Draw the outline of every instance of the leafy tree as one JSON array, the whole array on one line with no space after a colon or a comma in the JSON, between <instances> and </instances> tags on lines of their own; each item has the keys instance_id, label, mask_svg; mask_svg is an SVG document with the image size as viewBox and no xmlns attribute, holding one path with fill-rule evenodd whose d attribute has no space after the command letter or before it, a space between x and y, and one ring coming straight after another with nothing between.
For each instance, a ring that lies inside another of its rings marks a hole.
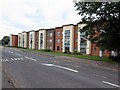
<instances>
[{"instance_id":1,"label":"leafy tree","mask_svg":"<svg viewBox=\"0 0 120 90\"><path fill-rule=\"evenodd\" d=\"M89 39L98 46L108 50L117 52L118 56L120 56L120 39L119 41L120 37L120 1L118 2L83 2L79 1L75 3L75 7L77 7L77 9L75 10L79 11L78 14L82 16L82 22L88 23L86 24L88 25L84 27L81 31L81 32L86 31L88 36L89 35L91 36L87 39ZM96 35L97 34L99 35Z\"/></svg>"},{"instance_id":2,"label":"leafy tree","mask_svg":"<svg viewBox=\"0 0 120 90\"><path fill-rule=\"evenodd\" d=\"M9 44L10 38L9 36L4 36L2 40L2 44L5 45Z\"/></svg>"}]
</instances>

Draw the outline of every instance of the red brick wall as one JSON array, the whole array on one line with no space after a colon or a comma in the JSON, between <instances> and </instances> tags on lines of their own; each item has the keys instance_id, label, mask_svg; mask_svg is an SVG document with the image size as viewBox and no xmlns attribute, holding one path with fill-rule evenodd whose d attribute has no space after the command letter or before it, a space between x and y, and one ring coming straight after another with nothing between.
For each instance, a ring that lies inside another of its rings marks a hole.
<instances>
[{"instance_id":1,"label":"red brick wall","mask_svg":"<svg viewBox=\"0 0 120 90\"><path fill-rule=\"evenodd\" d=\"M12 35L12 46L14 47L18 47L18 35Z\"/></svg>"},{"instance_id":2,"label":"red brick wall","mask_svg":"<svg viewBox=\"0 0 120 90\"><path fill-rule=\"evenodd\" d=\"M53 29L48 29L46 33L46 38L47 36L46 41L47 42L46 45L47 49L51 49L49 48L52 47L52 51L55 51L55 30ZM50 33L52 33L52 37L50 37ZM52 39L52 42L50 44L50 39Z\"/></svg>"},{"instance_id":3,"label":"red brick wall","mask_svg":"<svg viewBox=\"0 0 120 90\"><path fill-rule=\"evenodd\" d=\"M91 55L98 56L99 56L99 54L100 48L95 46L97 45L96 44L92 44L91 47ZM110 51L106 50L103 52L103 56L105 56L109 57L111 55Z\"/></svg>"},{"instance_id":4,"label":"red brick wall","mask_svg":"<svg viewBox=\"0 0 120 90\"><path fill-rule=\"evenodd\" d=\"M55 51L58 52L62 52L62 48L63 44L62 39L63 41L63 36L62 31L63 33L63 27L57 27L55 30ZM59 46L59 50L57 50L57 46ZM58 38L60 41L60 43L58 43ZM58 32L60 32L60 35L58 35Z\"/></svg>"},{"instance_id":5,"label":"red brick wall","mask_svg":"<svg viewBox=\"0 0 120 90\"><path fill-rule=\"evenodd\" d=\"M29 48L29 32L27 32L27 48Z\"/></svg>"},{"instance_id":6,"label":"red brick wall","mask_svg":"<svg viewBox=\"0 0 120 90\"><path fill-rule=\"evenodd\" d=\"M99 56L99 54L100 48L95 46L97 45L96 44L92 44L91 47L91 55ZM109 56L111 55L110 51L106 50L103 52L103 55L108 57ZM92 38L99 37L101 33L96 31L96 34L91 36ZM96 28L92 28L95 30L96 30ZM104 22L103 24L105 24ZM95 48L96 48L96 49L95 50Z\"/></svg>"},{"instance_id":7,"label":"red brick wall","mask_svg":"<svg viewBox=\"0 0 120 90\"><path fill-rule=\"evenodd\" d=\"M74 27L74 51L78 51L78 26L76 24Z\"/></svg>"},{"instance_id":8,"label":"red brick wall","mask_svg":"<svg viewBox=\"0 0 120 90\"><path fill-rule=\"evenodd\" d=\"M111 55L110 51L106 50L105 50L103 54L105 56L109 57Z\"/></svg>"},{"instance_id":9,"label":"red brick wall","mask_svg":"<svg viewBox=\"0 0 120 90\"><path fill-rule=\"evenodd\" d=\"M39 39L39 31L35 31L35 49L39 50L38 49L39 45L38 47Z\"/></svg>"},{"instance_id":10,"label":"red brick wall","mask_svg":"<svg viewBox=\"0 0 120 90\"><path fill-rule=\"evenodd\" d=\"M95 46L97 45L95 44L91 44L91 55L99 56L99 48Z\"/></svg>"}]
</instances>

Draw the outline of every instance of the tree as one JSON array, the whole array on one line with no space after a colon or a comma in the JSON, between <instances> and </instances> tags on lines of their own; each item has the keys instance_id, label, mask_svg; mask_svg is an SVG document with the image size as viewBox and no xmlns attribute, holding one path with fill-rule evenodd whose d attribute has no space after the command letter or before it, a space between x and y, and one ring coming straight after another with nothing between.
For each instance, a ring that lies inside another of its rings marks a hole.
<instances>
[{"instance_id":1,"label":"tree","mask_svg":"<svg viewBox=\"0 0 120 90\"><path fill-rule=\"evenodd\" d=\"M93 42L97 44L96 45L100 47L101 46L103 48L108 50L117 52L118 56L120 56L120 40L119 42L120 36L120 1L118 2L85 2L77 1L79 2L75 2L75 7L77 7L77 9L76 10L80 12L78 14L82 16L82 22L88 23L86 24L88 25L84 27L81 31L81 32L85 31L88 33L86 34L91 36L87 39L89 39ZM98 35L94 37L94 36L97 32L98 33L100 34Z\"/></svg>"},{"instance_id":2,"label":"tree","mask_svg":"<svg viewBox=\"0 0 120 90\"><path fill-rule=\"evenodd\" d=\"M8 45L10 40L10 37L8 36L4 36L2 40L2 44L4 45Z\"/></svg>"}]
</instances>

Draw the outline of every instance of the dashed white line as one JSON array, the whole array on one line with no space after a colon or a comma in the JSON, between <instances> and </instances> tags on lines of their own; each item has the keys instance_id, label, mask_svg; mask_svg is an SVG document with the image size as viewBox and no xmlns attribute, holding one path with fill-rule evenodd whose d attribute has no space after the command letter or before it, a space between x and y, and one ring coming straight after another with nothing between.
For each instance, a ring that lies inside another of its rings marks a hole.
<instances>
[{"instance_id":1,"label":"dashed white line","mask_svg":"<svg viewBox=\"0 0 120 90\"><path fill-rule=\"evenodd\" d=\"M37 60L26 56L25 58L35 61L37 61Z\"/></svg>"},{"instance_id":2,"label":"dashed white line","mask_svg":"<svg viewBox=\"0 0 120 90\"><path fill-rule=\"evenodd\" d=\"M108 84L115 87L120 87L120 86L112 83L106 81L102 81L103 83Z\"/></svg>"},{"instance_id":3,"label":"dashed white line","mask_svg":"<svg viewBox=\"0 0 120 90\"><path fill-rule=\"evenodd\" d=\"M79 71L69 68L65 67L52 64L48 64L42 63L42 65L51 66L49 67L54 66L55 67L64 69L70 71L78 73L77 72Z\"/></svg>"},{"instance_id":4,"label":"dashed white line","mask_svg":"<svg viewBox=\"0 0 120 90\"><path fill-rule=\"evenodd\" d=\"M52 65L59 68L61 68L67 70L74 72L79 72L76 70L65 67L60 66L56 65Z\"/></svg>"},{"instance_id":5,"label":"dashed white line","mask_svg":"<svg viewBox=\"0 0 120 90\"><path fill-rule=\"evenodd\" d=\"M8 59L5 59L3 60L4 62L9 61Z\"/></svg>"},{"instance_id":6,"label":"dashed white line","mask_svg":"<svg viewBox=\"0 0 120 90\"><path fill-rule=\"evenodd\" d=\"M2 62L7 62L12 61L23 60L23 58L10 58L9 60L7 59L1 59Z\"/></svg>"},{"instance_id":7,"label":"dashed white line","mask_svg":"<svg viewBox=\"0 0 120 90\"><path fill-rule=\"evenodd\" d=\"M106 77L101 75L93 74L94 75L98 77L104 78L108 78Z\"/></svg>"},{"instance_id":8,"label":"dashed white line","mask_svg":"<svg viewBox=\"0 0 120 90\"><path fill-rule=\"evenodd\" d=\"M18 58L14 58L14 60L18 60Z\"/></svg>"},{"instance_id":9,"label":"dashed white line","mask_svg":"<svg viewBox=\"0 0 120 90\"><path fill-rule=\"evenodd\" d=\"M15 55L20 56L22 56L20 54L16 53L15 54Z\"/></svg>"},{"instance_id":10,"label":"dashed white line","mask_svg":"<svg viewBox=\"0 0 120 90\"><path fill-rule=\"evenodd\" d=\"M13 53L12 51L11 53Z\"/></svg>"},{"instance_id":11,"label":"dashed white line","mask_svg":"<svg viewBox=\"0 0 120 90\"><path fill-rule=\"evenodd\" d=\"M12 57L11 60L14 60Z\"/></svg>"},{"instance_id":12,"label":"dashed white line","mask_svg":"<svg viewBox=\"0 0 120 90\"><path fill-rule=\"evenodd\" d=\"M52 64L50 64L42 63L42 65L50 66L50 67L54 65Z\"/></svg>"}]
</instances>

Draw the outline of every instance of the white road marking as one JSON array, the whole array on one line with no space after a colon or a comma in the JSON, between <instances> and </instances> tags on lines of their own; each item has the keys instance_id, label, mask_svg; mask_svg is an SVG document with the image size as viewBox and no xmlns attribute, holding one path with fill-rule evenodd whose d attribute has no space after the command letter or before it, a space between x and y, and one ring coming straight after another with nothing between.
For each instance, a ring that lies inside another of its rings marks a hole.
<instances>
[{"instance_id":1,"label":"white road marking","mask_svg":"<svg viewBox=\"0 0 120 90\"><path fill-rule=\"evenodd\" d=\"M7 59L5 59L5 61L10 61Z\"/></svg>"},{"instance_id":2,"label":"white road marking","mask_svg":"<svg viewBox=\"0 0 120 90\"><path fill-rule=\"evenodd\" d=\"M1 59L2 62L12 61L23 60L23 58L10 58L12 59L7 60L9 59Z\"/></svg>"},{"instance_id":3,"label":"white road marking","mask_svg":"<svg viewBox=\"0 0 120 90\"><path fill-rule=\"evenodd\" d=\"M16 58L19 60L23 60L23 58Z\"/></svg>"},{"instance_id":4,"label":"white road marking","mask_svg":"<svg viewBox=\"0 0 120 90\"><path fill-rule=\"evenodd\" d=\"M38 60L25 56L25 58L35 61L36 61Z\"/></svg>"},{"instance_id":5,"label":"white road marking","mask_svg":"<svg viewBox=\"0 0 120 90\"><path fill-rule=\"evenodd\" d=\"M14 60L12 57L11 60Z\"/></svg>"},{"instance_id":6,"label":"white road marking","mask_svg":"<svg viewBox=\"0 0 120 90\"><path fill-rule=\"evenodd\" d=\"M98 77L104 78L108 78L106 77L101 75L93 74L94 75Z\"/></svg>"},{"instance_id":7,"label":"white road marking","mask_svg":"<svg viewBox=\"0 0 120 90\"><path fill-rule=\"evenodd\" d=\"M11 53L13 53L12 51Z\"/></svg>"},{"instance_id":8,"label":"white road marking","mask_svg":"<svg viewBox=\"0 0 120 90\"><path fill-rule=\"evenodd\" d=\"M20 54L16 53L15 54L15 55L20 56L22 56Z\"/></svg>"},{"instance_id":9,"label":"white road marking","mask_svg":"<svg viewBox=\"0 0 120 90\"><path fill-rule=\"evenodd\" d=\"M50 66L50 67L54 66L55 67L64 69L70 71L78 73L77 72L79 71L65 67L52 64L48 64L42 63L42 65Z\"/></svg>"},{"instance_id":10,"label":"white road marking","mask_svg":"<svg viewBox=\"0 0 120 90\"><path fill-rule=\"evenodd\" d=\"M50 66L50 67L54 65L52 64L48 64L42 63L42 65Z\"/></svg>"},{"instance_id":11,"label":"white road marking","mask_svg":"<svg viewBox=\"0 0 120 90\"><path fill-rule=\"evenodd\" d=\"M3 59L2 62L6 62L10 60L7 59Z\"/></svg>"},{"instance_id":12,"label":"white road marking","mask_svg":"<svg viewBox=\"0 0 120 90\"><path fill-rule=\"evenodd\" d=\"M19 60L16 58L14 58L14 60Z\"/></svg>"},{"instance_id":13,"label":"white road marking","mask_svg":"<svg viewBox=\"0 0 120 90\"><path fill-rule=\"evenodd\" d=\"M106 81L102 81L103 83L111 85L116 87L120 87L120 86L112 83Z\"/></svg>"},{"instance_id":14,"label":"white road marking","mask_svg":"<svg viewBox=\"0 0 120 90\"><path fill-rule=\"evenodd\" d=\"M3 60L2 58L1 61Z\"/></svg>"}]
</instances>

